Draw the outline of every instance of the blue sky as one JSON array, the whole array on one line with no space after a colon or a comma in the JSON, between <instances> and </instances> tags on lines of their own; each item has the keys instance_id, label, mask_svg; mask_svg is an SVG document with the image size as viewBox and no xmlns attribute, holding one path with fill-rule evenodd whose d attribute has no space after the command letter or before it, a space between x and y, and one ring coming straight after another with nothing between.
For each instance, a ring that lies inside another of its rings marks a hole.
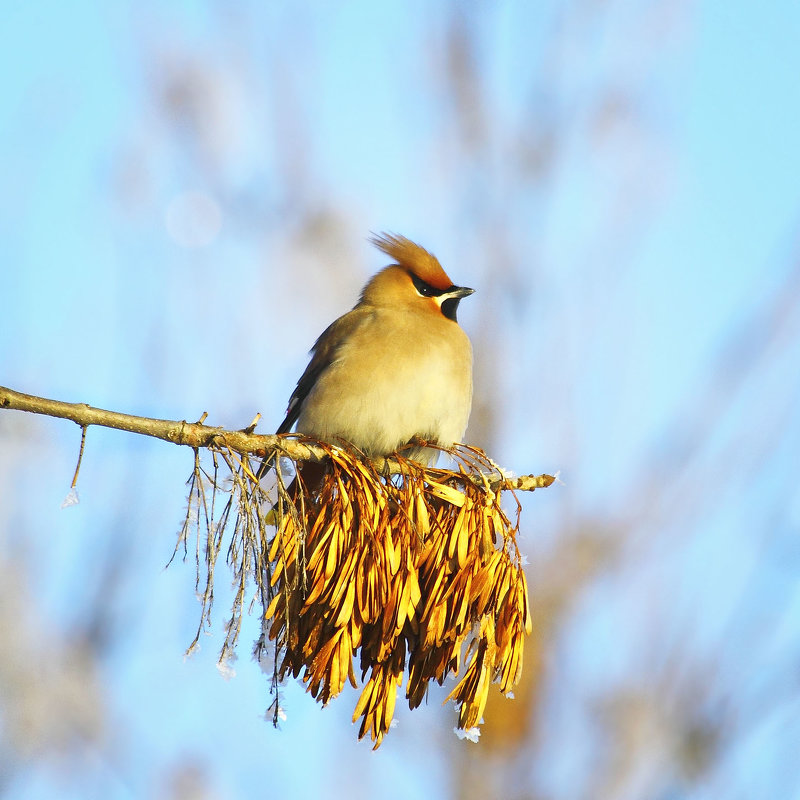
<instances>
[{"instance_id":1,"label":"blue sky","mask_svg":"<svg viewBox=\"0 0 800 800\"><path fill-rule=\"evenodd\" d=\"M786 667L797 657L796 539L800 500L792 483L800 401L797 314L789 312L770 359L746 376L732 403L713 396L714 370L735 374L772 323L757 317L749 339L735 334L785 283L797 260L800 6L783 1L765 9L706 1L668 4L465 3L449 4L310 4L292 8L205 3L14 4L5 10L0 37L0 263L4 300L0 323L0 382L25 392L155 416L194 419L207 410L215 423L242 427L261 411L266 432L278 423L310 344L325 325L352 305L365 278L383 264L364 241L371 229L403 232L437 253L455 281L478 289L459 315L476 348L476 398L497 411L493 425L471 429L496 459L517 472L562 469L567 486L525 499L529 559L544 562L571 519L606 525L636 516L623 565L591 584L550 645L553 669L540 715L570 750L546 742L532 762L529 790L579 797L601 752L588 708L602 686L636 684L679 651L690 664L719 656L720 692L744 717L759 698L785 698ZM454 789L446 755L459 746L437 700L401 720L378 754L354 743L351 695L320 712L298 687L287 687L288 721L278 735L260 719L268 686L248 656L254 630L243 635L236 679L225 682L213 668L225 600L219 600L216 633L192 660L181 659L197 625L191 562L164 570L180 520L191 456L166 444L90 429L77 507L61 511L77 453L78 431L68 422L0 417L0 525L7 563L22 577L40 642L65 643L97 604L107 602L111 642L94 675L105 703L105 733L74 750L64 774L51 754L18 761L8 797L136 797L159 792L178 764L194 764L218 797L239 797L262 788L319 796L343 770L350 780L342 796L445 796ZM781 702L773 715L754 723L704 785L674 783L672 796L712 797L738 781L744 792L787 786L800 797L785 742L800 730L797 703ZM442 68L452 18L474 33L473 140L454 122L458 99ZM183 247L165 221L188 192L201 192L220 214L220 231L203 247ZM669 461L674 427L707 407L723 409L703 422L713 433L675 477L655 470ZM198 118L170 116L168 78L199 74ZM116 586L98 587L95 578L115 548L125 555ZM552 148L542 174L522 165L521 151L543 141ZM684 520L677 508L698 482L709 487L696 515ZM652 480L667 485L657 508L637 508ZM651 644L654 619L672 648Z\"/></svg>"}]
</instances>

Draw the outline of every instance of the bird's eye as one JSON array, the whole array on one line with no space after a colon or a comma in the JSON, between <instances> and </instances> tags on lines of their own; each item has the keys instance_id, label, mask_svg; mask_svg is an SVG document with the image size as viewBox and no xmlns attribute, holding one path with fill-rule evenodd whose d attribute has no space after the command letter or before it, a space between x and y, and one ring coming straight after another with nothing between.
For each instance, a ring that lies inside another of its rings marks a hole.
<instances>
[{"instance_id":1,"label":"bird's eye","mask_svg":"<svg viewBox=\"0 0 800 800\"><path fill-rule=\"evenodd\" d=\"M442 294L441 290L437 289L424 281L412 273L409 274L417 291L422 297L433 297Z\"/></svg>"}]
</instances>

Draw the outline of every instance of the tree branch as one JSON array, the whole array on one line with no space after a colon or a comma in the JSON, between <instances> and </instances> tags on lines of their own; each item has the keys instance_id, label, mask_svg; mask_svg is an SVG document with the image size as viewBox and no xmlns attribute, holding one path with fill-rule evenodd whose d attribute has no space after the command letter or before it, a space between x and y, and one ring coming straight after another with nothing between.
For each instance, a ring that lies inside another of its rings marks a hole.
<instances>
[{"instance_id":1,"label":"tree branch","mask_svg":"<svg viewBox=\"0 0 800 800\"><path fill-rule=\"evenodd\" d=\"M71 403L34 396L0 386L0 409L16 410L70 420L83 428L95 425L157 438L174 444L193 448L228 449L245 455L250 454L262 457L274 453L298 461L320 461L327 457L329 450L297 435L257 434L252 432L254 425L242 430L234 431L204 424L205 413L198 422L168 420L138 416L96 408L84 403ZM481 481L490 491L507 490L530 491L550 486L556 479L549 475L526 475L511 479L498 468L496 472L481 476ZM379 473L389 474L403 472L402 466L393 459L378 458L371 462Z\"/></svg>"},{"instance_id":2,"label":"tree branch","mask_svg":"<svg viewBox=\"0 0 800 800\"><path fill-rule=\"evenodd\" d=\"M83 403L69 403L25 394L0 385L0 409L18 410L70 420L84 428L95 425L161 439L175 444L195 448L227 448L242 454L261 454L268 451L277 451L297 460L321 460L326 455L323 449L284 436L255 434L249 429L234 431L197 422L166 420L133 415L96 408Z\"/></svg>"}]
</instances>

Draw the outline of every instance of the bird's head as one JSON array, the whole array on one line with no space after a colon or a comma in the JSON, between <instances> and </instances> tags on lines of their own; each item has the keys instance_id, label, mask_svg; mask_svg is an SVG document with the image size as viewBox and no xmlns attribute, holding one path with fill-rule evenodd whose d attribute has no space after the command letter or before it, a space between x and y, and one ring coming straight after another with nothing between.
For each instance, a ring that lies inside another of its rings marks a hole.
<instances>
[{"instance_id":1,"label":"bird's head","mask_svg":"<svg viewBox=\"0 0 800 800\"><path fill-rule=\"evenodd\" d=\"M370 241L379 249L396 261L374 276L365 287L360 302L371 305L422 310L437 313L455 322L457 318L457 308L461 299L473 293L474 289L454 285L435 256L405 237L385 233L371 237Z\"/></svg>"}]
</instances>

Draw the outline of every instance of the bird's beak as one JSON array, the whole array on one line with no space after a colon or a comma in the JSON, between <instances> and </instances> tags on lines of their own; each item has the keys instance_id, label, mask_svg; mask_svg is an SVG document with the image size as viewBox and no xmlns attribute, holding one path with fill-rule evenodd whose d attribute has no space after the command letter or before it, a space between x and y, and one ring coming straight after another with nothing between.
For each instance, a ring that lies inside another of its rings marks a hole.
<instances>
[{"instance_id":1,"label":"bird's beak","mask_svg":"<svg viewBox=\"0 0 800 800\"><path fill-rule=\"evenodd\" d=\"M476 291L474 289L466 287L453 286L445 292L447 297L460 299L470 295Z\"/></svg>"},{"instance_id":2,"label":"bird's beak","mask_svg":"<svg viewBox=\"0 0 800 800\"><path fill-rule=\"evenodd\" d=\"M443 315L454 322L457 322L457 310L461 299L474 293L474 289L466 287L452 286L441 294L438 298Z\"/></svg>"}]
</instances>

